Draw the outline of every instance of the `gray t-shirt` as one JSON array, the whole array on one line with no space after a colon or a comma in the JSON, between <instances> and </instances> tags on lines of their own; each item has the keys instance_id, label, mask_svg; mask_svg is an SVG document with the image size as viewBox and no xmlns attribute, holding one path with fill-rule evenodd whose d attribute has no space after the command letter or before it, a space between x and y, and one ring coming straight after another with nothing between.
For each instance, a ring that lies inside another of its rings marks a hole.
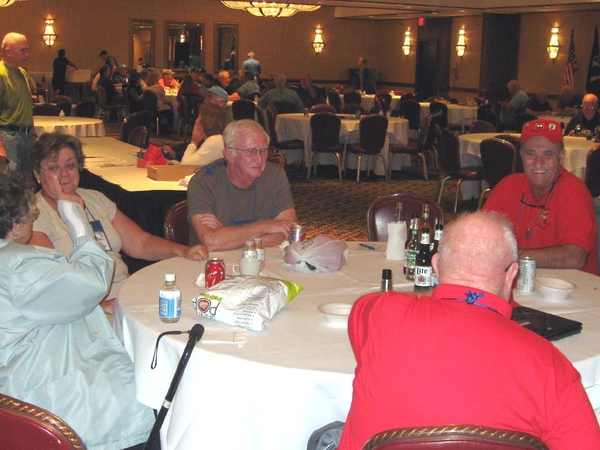
<instances>
[{"instance_id":1,"label":"gray t-shirt","mask_svg":"<svg viewBox=\"0 0 600 450\"><path fill-rule=\"evenodd\" d=\"M229 181L226 174L225 160L221 159L210 165L208 170L204 169L197 172L190 181L187 192L188 208L188 217L204 213L214 214L224 226L247 224L258 221L275 219L281 212L295 207L291 192L291 188L285 172L280 166L267 162L266 168L261 177L256 180L250 188L246 189L239 188ZM198 244L198 239L190 226L190 245Z\"/></svg>"}]
</instances>

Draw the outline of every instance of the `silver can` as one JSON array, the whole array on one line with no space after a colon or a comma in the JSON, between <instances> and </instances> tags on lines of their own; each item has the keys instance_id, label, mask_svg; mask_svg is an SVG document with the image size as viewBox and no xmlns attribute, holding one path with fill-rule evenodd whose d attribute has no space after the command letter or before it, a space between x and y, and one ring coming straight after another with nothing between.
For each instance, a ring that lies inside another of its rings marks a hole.
<instances>
[{"instance_id":1,"label":"silver can","mask_svg":"<svg viewBox=\"0 0 600 450\"><path fill-rule=\"evenodd\" d=\"M292 225L290 233L290 238L289 240L290 244L296 242L303 242L306 238L306 234L305 227L301 225L295 224L296 225Z\"/></svg>"},{"instance_id":2,"label":"silver can","mask_svg":"<svg viewBox=\"0 0 600 450\"><path fill-rule=\"evenodd\" d=\"M530 294L534 292L534 282L536 270L536 261L529 257L525 257L518 260L519 267L519 271L517 283L517 292L524 294Z\"/></svg>"}]
</instances>

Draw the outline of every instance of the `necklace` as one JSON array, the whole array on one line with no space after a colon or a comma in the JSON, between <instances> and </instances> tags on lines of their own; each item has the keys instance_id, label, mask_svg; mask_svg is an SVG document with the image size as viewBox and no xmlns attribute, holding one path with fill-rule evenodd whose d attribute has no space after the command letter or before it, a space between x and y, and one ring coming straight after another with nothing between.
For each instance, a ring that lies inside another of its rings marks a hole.
<instances>
[{"instance_id":1,"label":"necklace","mask_svg":"<svg viewBox=\"0 0 600 450\"><path fill-rule=\"evenodd\" d=\"M519 231L519 226L522 218L525 205L529 208L539 209L539 212L535 215L533 219L530 219L530 212L528 209L527 217L522 219L526 222L526 230L524 234L524 239L529 239L533 231L533 236L530 244L530 248L533 248L537 232L541 225L545 225L550 213L547 209L547 206L553 195L556 183L560 177L560 175L553 182L548 195L543 205L539 205L528 203L526 201L526 194L524 193L520 201L521 205L516 225L515 230Z\"/></svg>"}]
</instances>

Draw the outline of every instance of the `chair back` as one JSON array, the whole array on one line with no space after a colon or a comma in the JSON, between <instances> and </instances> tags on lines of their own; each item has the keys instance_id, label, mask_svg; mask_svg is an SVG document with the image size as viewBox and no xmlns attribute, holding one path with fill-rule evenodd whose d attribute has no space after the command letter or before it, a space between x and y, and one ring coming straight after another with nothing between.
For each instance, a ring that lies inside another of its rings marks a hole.
<instances>
[{"instance_id":1,"label":"chair back","mask_svg":"<svg viewBox=\"0 0 600 450\"><path fill-rule=\"evenodd\" d=\"M343 96L344 104L348 104L351 103L360 105L362 100L361 94L357 92L353 91L351 91L343 94Z\"/></svg>"},{"instance_id":2,"label":"chair back","mask_svg":"<svg viewBox=\"0 0 600 450\"><path fill-rule=\"evenodd\" d=\"M385 143L388 125L388 120L386 116L378 115L371 115L365 116L360 119L359 128L360 137L359 140L361 148L366 151L377 152L377 153L381 151Z\"/></svg>"},{"instance_id":3,"label":"chair back","mask_svg":"<svg viewBox=\"0 0 600 450\"><path fill-rule=\"evenodd\" d=\"M75 110L75 116L79 117L83 117L94 118L96 111L96 104L92 99L87 99L81 101L77 103Z\"/></svg>"},{"instance_id":4,"label":"chair back","mask_svg":"<svg viewBox=\"0 0 600 450\"><path fill-rule=\"evenodd\" d=\"M526 113L520 113L515 115L515 128L518 133L520 133L524 124L525 123L538 118L534 115Z\"/></svg>"},{"instance_id":5,"label":"chair back","mask_svg":"<svg viewBox=\"0 0 600 450\"><path fill-rule=\"evenodd\" d=\"M327 100L329 104L329 105L334 107L336 113L341 113L342 105L341 98L339 92L334 89L328 89L327 92Z\"/></svg>"},{"instance_id":6,"label":"chair back","mask_svg":"<svg viewBox=\"0 0 600 450\"><path fill-rule=\"evenodd\" d=\"M448 126L448 108L445 103L436 101L432 101L429 107L431 115L432 113L434 123L435 123L442 129ZM435 114L438 110L442 114Z\"/></svg>"},{"instance_id":7,"label":"chair back","mask_svg":"<svg viewBox=\"0 0 600 450\"><path fill-rule=\"evenodd\" d=\"M420 113L421 106L417 100L409 99L401 102L401 109L402 117L409 121L409 128L414 130L418 130L421 122Z\"/></svg>"},{"instance_id":8,"label":"chair back","mask_svg":"<svg viewBox=\"0 0 600 450\"><path fill-rule=\"evenodd\" d=\"M267 118L267 125L268 129L267 133L270 137L270 143L273 147L278 141L275 126L277 115L277 109L272 105L268 105L265 109L266 114Z\"/></svg>"},{"instance_id":9,"label":"chair back","mask_svg":"<svg viewBox=\"0 0 600 450\"><path fill-rule=\"evenodd\" d=\"M379 433L374 436L364 445L362 450L446 450L548 450L547 446L538 438L527 433L472 425L450 425L448 426L405 428L390 430Z\"/></svg>"},{"instance_id":10,"label":"chair back","mask_svg":"<svg viewBox=\"0 0 600 450\"><path fill-rule=\"evenodd\" d=\"M33 106L33 116L59 116L61 111L56 105L46 104L39 104Z\"/></svg>"},{"instance_id":11,"label":"chair back","mask_svg":"<svg viewBox=\"0 0 600 450\"><path fill-rule=\"evenodd\" d=\"M139 148L144 149L148 147L149 141L149 129L144 126L140 126L133 129L129 134L127 138L126 142Z\"/></svg>"},{"instance_id":12,"label":"chair back","mask_svg":"<svg viewBox=\"0 0 600 450\"><path fill-rule=\"evenodd\" d=\"M385 114L390 109L392 101L392 95L387 92L384 92L380 93L376 93L375 96L375 103L376 107L380 110L383 110Z\"/></svg>"},{"instance_id":13,"label":"chair back","mask_svg":"<svg viewBox=\"0 0 600 450\"><path fill-rule=\"evenodd\" d=\"M459 153L460 145L459 138L448 127L441 130L441 144L439 149L440 153L440 164L443 172L447 172L450 176L455 177L460 169L460 157Z\"/></svg>"},{"instance_id":14,"label":"chair back","mask_svg":"<svg viewBox=\"0 0 600 450\"><path fill-rule=\"evenodd\" d=\"M335 114L336 112L335 108L325 103L314 104L310 109L310 113L328 113Z\"/></svg>"},{"instance_id":15,"label":"chair back","mask_svg":"<svg viewBox=\"0 0 600 450\"><path fill-rule=\"evenodd\" d=\"M147 111L139 111L128 116L122 121L120 140L124 142L134 143L130 142L132 138L135 139L135 145L141 148L147 148L149 143L149 137L152 126L153 118L151 114ZM138 128L143 128L147 131L144 139L141 143L143 145L137 145L140 143L139 139L139 134L142 133L139 129L134 137L131 136L131 133Z\"/></svg>"},{"instance_id":16,"label":"chair back","mask_svg":"<svg viewBox=\"0 0 600 450\"><path fill-rule=\"evenodd\" d=\"M595 146L588 152L586 165L586 169L584 181L590 192L593 197L597 197L600 196L600 144Z\"/></svg>"},{"instance_id":17,"label":"chair back","mask_svg":"<svg viewBox=\"0 0 600 450\"><path fill-rule=\"evenodd\" d=\"M240 99L233 102L231 106L232 110L233 119L237 121L238 120L246 119L255 120L256 114L256 105L253 101L245 99Z\"/></svg>"},{"instance_id":18,"label":"chair back","mask_svg":"<svg viewBox=\"0 0 600 450\"><path fill-rule=\"evenodd\" d=\"M365 112L364 108L359 104L353 103L346 103L342 108L341 112L344 114L354 114L358 111L360 111L362 116L366 113Z\"/></svg>"},{"instance_id":19,"label":"chair back","mask_svg":"<svg viewBox=\"0 0 600 450\"><path fill-rule=\"evenodd\" d=\"M495 138L501 139L505 140L509 142L514 146L516 150L516 154L515 173L523 173L523 164L520 149L521 142L519 137L509 134L500 134L495 136Z\"/></svg>"},{"instance_id":20,"label":"chair back","mask_svg":"<svg viewBox=\"0 0 600 450\"><path fill-rule=\"evenodd\" d=\"M152 91L146 90L143 95L144 103L144 110L155 116L158 114L158 99L156 94Z\"/></svg>"},{"instance_id":21,"label":"chair back","mask_svg":"<svg viewBox=\"0 0 600 450\"><path fill-rule=\"evenodd\" d=\"M164 235L166 239L184 245L188 245L189 241L189 233L190 229L188 219L188 207L187 200L182 201L177 203L170 207L165 217L164 224Z\"/></svg>"},{"instance_id":22,"label":"chair back","mask_svg":"<svg viewBox=\"0 0 600 450\"><path fill-rule=\"evenodd\" d=\"M59 417L44 409L0 393L0 436L2 436L2 448L14 450L44 450L48 449L59 450L85 450L85 445L75 431Z\"/></svg>"},{"instance_id":23,"label":"chair back","mask_svg":"<svg viewBox=\"0 0 600 450\"><path fill-rule=\"evenodd\" d=\"M273 163L278 165L284 169L285 169L286 164L286 160L284 155L280 152L276 151L272 153L267 157L267 162Z\"/></svg>"},{"instance_id":24,"label":"chair back","mask_svg":"<svg viewBox=\"0 0 600 450\"><path fill-rule=\"evenodd\" d=\"M496 132L498 129L499 121L498 114L493 103L482 105L477 108L477 120L481 120L489 122L494 125Z\"/></svg>"},{"instance_id":25,"label":"chair back","mask_svg":"<svg viewBox=\"0 0 600 450\"><path fill-rule=\"evenodd\" d=\"M421 152L430 149L433 143L433 136L434 136L432 128L434 126L432 123L432 115L428 113L423 119L420 126L417 144L417 147Z\"/></svg>"},{"instance_id":26,"label":"chair back","mask_svg":"<svg viewBox=\"0 0 600 450\"><path fill-rule=\"evenodd\" d=\"M98 102L100 109L104 110L107 109L108 102L107 99L106 91L104 87L100 85L97 85L97 89L96 90Z\"/></svg>"},{"instance_id":27,"label":"chair back","mask_svg":"<svg viewBox=\"0 0 600 450\"><path fill-rule=\"evenodd\" d=\"M482 161L483 175L484 179L489 185L491 189L505 177L515 172L516 156L516 150L510 142L501 139L493 138L483 140L480 144L480 152Z\"/></svg>"},{"instance_id":28,"label":"chair back","mask_svg":"<svg viewBox=\"0 0 600 450\"><path fill-rule=\"evenodd\" d=\"M394 221L396 204L401 201L403 204L404 217L408 224L413 214L421 216L423 204L430 204L430 217L431 225L440 224L444 224L444 213L439 204L411 194L401 193L398 193L380 197L374 200L369 207L367 214L367 228L369 241L387 242L388 237L387 224Z\"/></svg>"},{"instance_id":29,"label":"chair back","mask_svg":"<svg viewBox=\"0 0 600 450\"><path fill-rule=\"evenodd\" d=\"M298 110L297 106L290 102L282 101L277 101L279 102L274 102L273 105L279 114L293 113L302 112Z\"/></svg>"},{"instance_id":30,"label":"chair back","mask_svg":"<svg viewBox=\"0 0 600 450\"><path fill-rule=\"evenodd\" d=\"M56 95L50 99L50 104L54 104L68 116L71 115L72 105L72 101L71 97L64 95Z\"/></svg>"},{"instance_id":31,"label":"chair back","mask_svg":"<svg viewBox=\"0 0 600 450\"><path fill-rule=\"evenodd\" d=\"M314 152L324 148L330 148L336 146L339 142L339 136L341 125L341 119L334 114L324 113L317 113L310 118L310 122L312 141L312 148Z\"/></svg>"},{"instance_id":32,"label":"chair back","mask_svg":"<svg viewBox=\"0 0 600 450\"><path fill-rule=\"evenodd\" d=\"M470 133L492 133L496 132L496 130L493 124L489 122L482 120L474 120L470 126Z\"/></svg>"}]
</instances>

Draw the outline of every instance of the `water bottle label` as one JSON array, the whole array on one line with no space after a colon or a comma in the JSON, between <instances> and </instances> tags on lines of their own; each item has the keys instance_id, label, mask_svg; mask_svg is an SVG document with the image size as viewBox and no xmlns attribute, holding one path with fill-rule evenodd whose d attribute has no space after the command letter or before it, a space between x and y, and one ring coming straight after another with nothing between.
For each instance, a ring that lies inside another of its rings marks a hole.
<instances>
[{"instance_id":1,"label":"water bottle label","mask_svg":"<svg viewBox=\"0 0 600 450\"><path fill-rule=\"evenodd\" d=\"M159 294L159 317L167 319L172 319L180 317L181 313L181 296L180 291L163 291L161 290Z\"/></svg>"},{"instance_id":2,"label":"water bottle label","mask_svg":"<svg viewBox=\"0 0 600 450\"><path fill-rule=\"evenodd\" d=\"M263 249L257 249L257 259L262 260L260 261L265 261L265 250Z\"/></svg>"}]
</instances>

